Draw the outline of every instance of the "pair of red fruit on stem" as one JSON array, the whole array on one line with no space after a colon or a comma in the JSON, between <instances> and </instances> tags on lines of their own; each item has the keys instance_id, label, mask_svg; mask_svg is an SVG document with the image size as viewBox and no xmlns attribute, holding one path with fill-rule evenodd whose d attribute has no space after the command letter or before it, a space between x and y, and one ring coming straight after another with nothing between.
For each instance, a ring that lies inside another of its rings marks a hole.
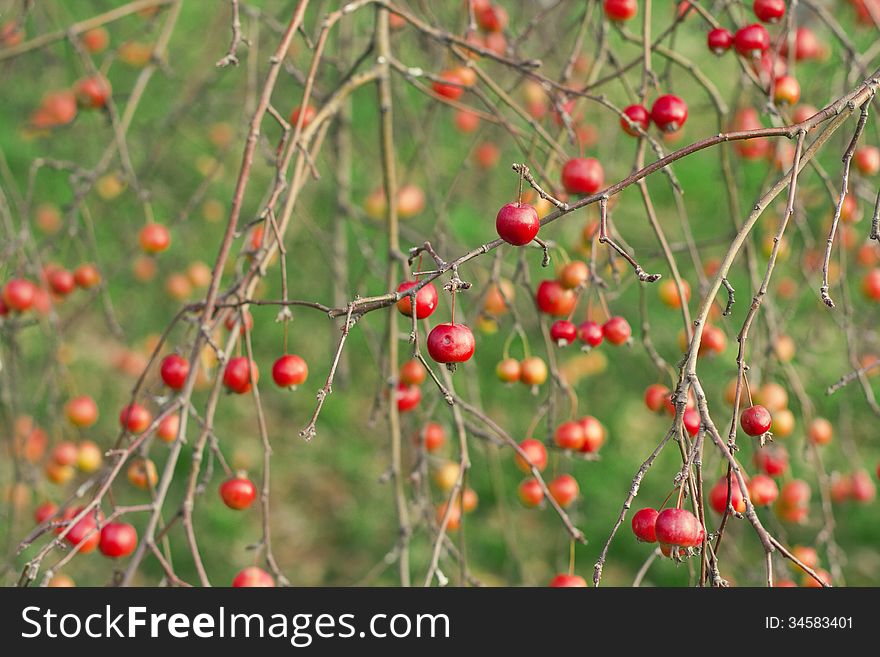
<instances>
[{"instance_id":1,"label":"pair of red fruit on stem","mask_svg":"<svg viewBox=\"0 0 880 657\"><path fill-rule=\"evenodd\" d=\"M449 366L469 360L473 355L475 348L475 340L472 332L468 326L454 323L454 305L452 322L439 324L430 331L427 340L427 347L429 354L434 361ZM424 319L432 315L438 305L439 299L436 287L429 281L415 293L415 319ZM397 303L398 310L407 317L413 317L412 293L404 294L419 284L419 281L403 281L398 285L397 292L404 295Z\"/></svg>"}]
</instances>

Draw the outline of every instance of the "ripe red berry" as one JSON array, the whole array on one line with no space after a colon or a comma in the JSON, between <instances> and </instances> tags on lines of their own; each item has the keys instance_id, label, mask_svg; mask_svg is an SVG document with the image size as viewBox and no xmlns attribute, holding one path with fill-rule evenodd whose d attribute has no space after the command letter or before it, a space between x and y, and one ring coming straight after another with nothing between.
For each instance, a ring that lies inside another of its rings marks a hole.
<instances>
[{"instance_id":1,"label":"ripe red berry","mask_svg":"<svg viewBox=\"0 0 880 657\"><path fill-rule=\"evenodd\" d=\"M782 447L774 446L772 447L765 447L757 450L754 457L755 465L764 473L772 477L777 477L783 474L787 470L788 464L788 452Z\"/></svg>"},{"instance_id":2,"label":"ripe red berry","mask_svg":"<svg viewBox=\"0 0 880 657\"><path fill-rule=\"evenodd\" d=\"M97 529L97 523L94 511L89 511L83 518L69 528L69 530L65 536L65 540L71 545L79 547L79 553L84 554L92 552L99 545L100 539L100 533ZM82 512L83 507L68 508L63 515L62 519L70 521ZM59 534L64 530L64 527L59 526L56 530ZM103 515L99 513L98 520L103 520Z\"/></svg>"},{"instance_id":3,"label":"ripe red berry","mask_svg":"<svg viewBox=\"0 0 880 657\"><path fill-rule=\"evenodd\" d=\"M559 317L569 315L576 305L577 299L577 295L573 290L564 288L557 280L544 280L539 285L536 292L536 303L540 311L549 315Z\"/></svg>"},{"instance_id":4,"label":"ripe red berry","mask_svg":"<svg viewBox=\"0 0 880 657\"><path fill-rule=\"evenodd\" d=\"M399 380L404 383L411 385L420 385L425 381L426 375L426 371L420 360L416 359L410 359L402 364L399 369Z\"/></svg>"},{"instance_id":5,"label":"ripe red berry","mask_svg":"<svg viewBox=\"0 0 880 657\"><path fill-rule=\"evenodd\" d=\"M12 279L6 283L3 289L3 301L8 308L15 311L22 312L26 311L32 307L37 294L37 288L31 281L24 279Z\"/></svg>"},{"instance_id":6,"label":"ripe red berry","mask_svg":"<svg viewBox=\"0 0 880 657\"><path fill-rule=\"evenodd\" d=\"M74 272L74 279L77 286L84 289L89 289L99 284L101 280L101 276L96 267L93 264L87 263L79 266Z\"/></svg>"},{"instance_id":7,"label":"ripe red berry","mask_svg":"<svg viewBox=\"0 0 880 657\"><path fill-rule=\"evenodd\" d=\"M643 105L634 104L624 108L623 113L627 118L621 117L620 124L625 133L632 136L639 136L639 132L630 125L630 122L641 128L642 131L647 131L649 127L650 115L648 111Z\"/></svg>"},{"instance_id":8,"label":"ripe red berry","mask_svg":"<svg viewBox=\"0 0 880 657\"><path fill-rule=\"evenodd\" d=\"M578 325L578 336L582 342L591 347L595 347L601 344L604 338L603 327L596 322L588 320Z\"/></svg>"},{"instance_id":9,"label":"ripe red berry","mask_svg":"<svg viewBox=\"0 0 880 657\"><path fill-rule=\"evenodd\" d=\"M496 218L496 229L499 236L506 242L515 246L520 246L528 244L537 236L540 226L540 221L536 209L529 204L516 202L504 205L499 211Z\"/></svg>"},{"instance_id":10,"label":"ripe red berry","mask_svg":"<svg viewBox=\"0 0 880 657\"><path fill-rule=\"evenodd\" d=\"M224 386L231 392L238 394L243 394L251 391L251 370L253 373L253 380L255 384L259 378L259 371L257 365L246 357L240 356L229 360L224 370L223 379Z\"/></svg>"},{"instance_id":11,"label":"ripe red berry","mask_svg":"<svg viewBox=\"0 0 880 657\"><path fill-rule=\"evenodd\" d=\"M416 292L416 315L417 319L423 319L428 317L434 312L437 307L439 300L438 294L435 286L429 282ZM404 316L412 317L412 303L411 296L407 295L401 297L396 304L398 309ZM397 293L403 293L416 286L418 281L402 281L397 288Z\"/></svg>"},{"instance_id":12,"label":"ripe red berry","mask_svg":"<svg viewBox=\"0 0 880 657\"><path fill-rule=\"evenodd\" d=\"M51 502L44 502L35 509L34 515L35 521L39 524L48 520L54 516L58 511L58 506Z\"/></svg>"},{"instance_id":13,"label":"ripe red berry","mask_svg":"<svg viewBox=\"0 0 880 657\"><path fill-rule=\"evenodd\" d=\"M401 382L396 385L395 395L398 411L402 413L408 412L417 406L421 399L421 390L419 386L409 385Z\"/></svg>"},{"instance_id":14,"label":"ripe red berry","mask_svg":"<svg viewBox=\"0 0 880 657\"><path fill-rule=\"evenodd\" d=\"M665 132L674 132L680 129L686 122L688 115L688 108L686 103L678 96L671 94L667 94L657 98L652 107L651 112L651 119L659 129Z\"/></svg>"},{"instance_id":15,"label":"ripe red berry","mask_svg":"<svg viewBox=\"0 0 880 657\"><path fill-rule=\"evenodd\" d=\"M551 495L561 508L565 508L572 504L579 494L579 487L576 480L570 474L562 474L557 477L548 484L548 489Z\"/></svg>"},{"instance_id":16,"label":"ripe red berry","mask_svg":"<svg viewBox=\"0 0 880 657\"><path fill-rule=\"evenodd\" d=\"M109 33L105 27L97 27L86 31L81 34L82 44L89 53L94 54L98 54L102 52L108 47L110 39Z\"/></svg>"},{"instance_id":17,"label":"ripe red berry","mask_svg":"<svg viewBox=\"0 0 880 657\"><path fill-rule=\"evenodd\" d=\"M643 542L652 543L657 542L655 527L656 521L659 513L656 509L650 508L642 508L633 515L631 523L632 530L638 540Z\"/></svg>"},{"instance_id":18,"label":"ripe red berry","mask_svg":"<svg viewBox=\"0 0 880 657\"><path fill-rule=\"evenodd\" d=\"M548 458L546 449L543 443L533 438L529 438L521 442L519 446L527 458L538 471L543 471L546 467ZM526 473L531 473L531 467L527 461L518 453L515 454L515 463L520 470Z\"/></svg>"},{"instance_id":19,"label":"ripe red berry","mask_svg":"<svg viewBox=\"0 0 880 657\"><path fill-rule=\"evenodd\" d=\"M784 103L790 105L795 105L800 98L800 86L795 77L785 75L778 78L775 83L774 90L774 101L777 103Z\"/></svg>"},{"instance_id":20,"label":"ripe red berry","mask_svg":"<svg viewBox=\"0 0 880 657\"><path fill-rule=\"evenodd\" d=\"M772 503L777 499L779 492L776 482L772 478L765 474L756 474L748 481L749 496L752 502L757 506L766 506Z\"/></svg>"},{"instance_id":21,"label":"ripe red berry","mask_svg":"<svg viewBox=\"0 0 880 657\"><path fill-rule=\"evenodd\" d=\"M191 369L187 360L178 354L169 354L162 360L160 368L160 374L163 381L168 387L175 390L181 390Z\"/></svg>"},{"instance_id":22,"label":"ripe red berry","mask_svg":"<svg viewBox=\"0 0 880 657\"><path fill-rule=\"evenodd\" d=\"M862 284L862 291L866 298L873 301L880 301L880 269L875 268L868 272L863 279Z\"/></svg>"},{"instance_id":23,"label":"ripe red berry","mask_svg":"<svg viewBox=\"0 0 880 657\"><path fill-rule=\"evenodd\" d=\"M141 433L147 429L152 421L152 416L149 410L137 403L132 403L121 410L119 418L122 427L132 433L137 434Z\"/></svg>"},{"instance_id":24,"label":"ripe red berry","mask_svg":"<svg viewBox=\"0 0 880 657\"><path fill-rule=\"evenodd\" d=\"M307 128L311 122L315 119L317 112L315 108L311 105L307 105L303 113L302 124L303 129ZM293 109L289 118L289 122L292 128L295 127L300 119L301 110L301 106L298 106Z\"/></svg>"},{"instance_id":25,"label":"ripe red berry","mask_svg":"<svg viewBox=\"0 0 880 657\"><path fill-rule=\"evenodd\" d=\"M417 436L417 443L421 442L427 452L432 453L437 451L442 448L446 440L446 432L442 425L436 422L428 422Z\"/></svg>"},{"instance_id":26,"label":"ripe red berry","mask_svg":"<svg viewBox=\"0 0 880 657\"><path fill-rule=\"evenodd\" d=\"M127 556L134 552L137 545L137 533L135 529L131 524L122 522L109 522L101 530L100 534L99 547L100 552L106 556L113 558L119 558Z\"/></svg>"},{"instance_id":27,"label":"ripe red berry","mask_svg":"<svg viewBox=\"0 0 880 657\"><path fill-rule=\"evenodd\" d=\"M458 100L462 95L464 91L463 86L464 82L459 74L455 71L444 71L438 77L440 78L432 83L432 89L439 95L452 100Z\"/></svg>"},{"instance_id":28,"label":"ripe red berry","mask_svg":"<svg viewBox=\"0 0 880 657\"><path fill-rule=\"evenodd\" d=\"M859 172L865 175L872 176L880 172L880 149L874 146L867 145L857 148L854 154L854 163Z\"/></svg>"},{"instance_id":29,"label":"ripe red berry","mask_svg":"<svg viewBox=\"0 0 880 657\"><path fill-rule=\"evenodd\" d=\"M876 496L876 488L867 471L863 470L857 470L851 474L851 496L854 501L860 503L868 503L873 501Z\"/></svg>"},{"instance_id":30,"label":"ripe red berry","mask_svg":"<svg viewBox=\"0 0 880 657\"><path fill-rule=\"evenodd\" d=\"M811 490L809 486L805 481L798 479L794 479L784 484L780 492L778 504L784 507L803 507L808 504L811 496Z\"/></svg>"},{"instance_id":31,"label":"ripe red berry","mask_svg":"<svg viewBox=\"0 0 880 657\"><path fill-rule=\"evenodd\" d=\"M225 505L231 509L238 510L242 510L250 507L256 498L257 492L256 487L253 482L246 477L241 475L237 475L228 479L221 484L219 488L220 495Z\"/></svg>"},{"instance_id":32,"label":"ripe red berry","mask_svg":"<svg viewBox=\"0 0 880 657\"><path fill-rule=\"evenodd\" d=\"M277 359L273 365L272 372L273 381L280 387L285 388L293 388L304 383L308 375L308 367L306 363L300 356L293 354L287 354Z\"/></svg>"},{"instance_id":33,"label":"ripe red berry","mask_svg":"<svg viewBox=\"0 0 880 657\"><path fill-rule=\"evenodd\" d=\"M571 322L567 320L559 320L554 322L550 329L551 338L558 346L563 347L572 344L577 337L578 333L577 327Z\"/></svg>"},{"instance_id":34,"label":"ripe red berry","mask_svg":"<svg viewBox=\"0 0 880 657\"><path fill-rule=\"evenodd\" d=\"M619 345L626 343L630 338L632 333L631 328L627 320L619 316L614 316L607 320L602 327L603 336L610 344Z\"/></svg>"},{"instance_id":35,"label":"ripe red berry","mask_svg":"<svg viewBox=\"0 0 880 657\"><path fill-rule=\"evenodd\" d=\"M252 566L243 569L236 575L232 582L232 587L275 587L275 582L271 575L264 570L256 566Z\"/></svg>"},{"instance_id":36,"label":"ripe red berry","mask_svg":"<svg viewBox=\"0 0 880 657\"><path fill-rule=\"evenodd\" d=\"M578 422L583 430L584 436L584 440L580 450L581 453L589 454L596 453L604 443L606 439L606 431L604 425L596 418L590 415L585 415Z\"/></svg>"},{"instance_id":37,"label":"ripe red berry","mask_svg":"<svg viewBox=\"0 0 880 657\"><path fill-rule=\"evenodd\" d=\"M568 263L561 267L557 275L558 282L566 289L574 289L586 284L589 278L589 267L584 261L576 260Z\"/></svg>"},{"instance_id":38,"label":"ripe red berry","mask_svg":"<svg viewBox=\"0 0 880 657\"><path fill-rule=\"evenodd\" d=\"M475 349L475 341L472 331L466 325L460 324L443 323L434 327L429 334L427 340L427 348L432 359L439 363L454 363L465 362L471 358Z\"/></svg>"},{"instance_id":39,"label":"ripe red berry","mask_svg":"<svg viewBox=\"0 0 880 657\"><path fill-rule=\"evenodd\" d=\"M558 574L550 582L549 587L556 588L583 587L587 587L586 580L581 576L565 574Z\"/></svg>"},{"instance_id":40,"label":"ripe red berry","mask_svg":"<svg viewBox=\"0 0 880 657\"><path fill-rule=\"evenodd\" d=\"M734 42L734 37L728 29L718 27L711 30L707 36L707 46L715 55L720 55L729 50Z\"/></svg>"},{"instance_id":41,"label":"ripe red berry","mask_svg":"<svg viewBox=\"0 0 880 657\"><path fill-rule=\"evenodd\" d=\"M71 293L76 287L74 276L71 272L63 268L56 267L49 272L46 279L51 291L58 295L65 296Z\"/></svg>"},{"instance_id":42,"label":"ripe red berry","mask_svg":"<svg viewBox=\"0 0 880 657\"><path fill-rule=\"evenodd\" d=\"M702 528L699 521L693 513L685 509L669 508L660 512L656 518L655 527L656 538L662 544L683 547L695 547L701 543Z\"/></svg>"},{"instance_id":43,"label":"ripe red berry","mask_svg":"<svg viewBox=\"0 0 880 657\"><path fill-rule=\"evenodd\" d=\"M568 450L580 450L583 445L585 438L583 428L578 422L572 421L568 421L559 425L554 434L554 441L558 447Z\"/></svg>"},{"instance_id":44,"label":"ripe red berry","mask_svg":"<svg viewBox=\"0 0 880 657\"><path fill-rule=\"evenodd\" d=\"M653 412L660 412L664 410L671 391L665 386L661 384L652 384L645 390L644 399L646 406Z\"/></svg>"},{"instance_id":45,"label":"ripe red berry","mask_svg":"<svg viewBox=\"0 0 880 657\"><path fill-rule=\"evenodd\" d=\"M480 124L480 117L473 112L466 110L458 110L455 114L455 125L460 132L467 134L475 132Z\"/></svg>"},{"instance_id":46,"label":"ripe red berry","mask_svg":"<svg viewBox=\"0 0 880 657\"><path fill-rule=\"evenodd\" d=\"M143 251L147 253L154 254L164 251L169 247L171 239L168 228L162 224L156 223L150 223L141 230L139 237L140 244Z\"/></svg>"},{"instance_id":47,"label":"ripe red berry","mask_svg":"<svg viewBox=\"0 0 880 657\"><path fill-rule=\"evenodd\" d=\"M815 33L809 27L800 27L796 29L795 40L795 57L796 61L800 61L810 59L820 59L824 54L824 48ZM783 58L788 56L788 39L784 39L780 50L780 54Z\"/></svg>"},{"instance_id":48,"label":"ripe red berry","mask_svg":"<svg viewBox=\"0 0 880 657\"><path fill-rule=\"evenodd\" d=\"M97 75L84 78L77 82L74 87L74 92L78 102L81 107L90 108L100 108L105 107L111 96L111 90L110 83L103 76Z\"/></svg>"},{"instance_id":49,"label":"ripe red berry","mask_svg":"<svg viewBox=\"0 0 880 657\"><path fill-rule=\"evenodd\" d=\"M740 419L740 425L747 435L754 436L760 436L769 431L772 421L771 413L764 406L758 405L754 405L743 410Z\"/></svg>"},{"instance_id":50,"label":"ripe red berry","mask_svg":"<svg viewBox=\"0 0 880 657\"><path fill-rule=\"evenodd\" d=\"M785 0L755 0L753 4L753 10L757 18L761 21L767 23L773 23L777 22L784 16L786 9Z\"/></svg>"},{"instance_id":51,"label":"ripe red berry","mask_svg":"<svg viewBox=\"0 0 880 657\"><path fill-rule=\"evenodd\" d=\"M505 9L499 5L493 5L489 4L478 11L475 10L475 17L481 29L487 32L502 32L508 24L508 15Z\"/></svg>"},{"instance_id":52,"label":"ripe red berry","mask_svg":"<svg viewBox=\"0 0 880 657\"><path fill-rule=\"evenodd\" d=\"M690 436L696 436L699 430L701 422L699 411L694 408L688 408L684 411L683 418L683 424L685 428Z\"/></svg>"},{"instance_id":53,"label":"ripe red berry","mask_svg":"<svg viewBox=\"0 0 880 657\"><path fill-rule=\"evenodd\" d=\"M764 26L758 23L741 27L734 35L734 46L738 54L742 56L755 58L767 51L770 45L770 39L769 34Z\"/></svg>"},{"instance_id":54,"label":"ripe red berry","mask_svg":"<svg viewBox=\"0 0 880 657\"><path fill-rule=\"evenodd\" d=\"M65 414L68 420L75 426L85 428L92 426L98 420L98 407L94 400L88 395L81 395L68 401L65 407Z\"/></svg>"},{"instance_id":55,"label":"ripe red berry","mask_svg":"<svg viewBox=\"0 0 880 657\"><path fill-rule=\"evenodd\" d=\"M728 487L727 477L723 476L712 488L709 497L710 505L718 514L723 514L727 508L728 490L730 490L730 504L737 513L741 513L745 512L746 508L745 500L738 482L734 476L733 480L733 484L731 488Z\"/></svg>"},{"instance_id":56,"label":"ripe red berry","mask_svg":"<svg viewBox=\"0 0 880 657\"><path fill-rule=\"evenodd\" d=\"M610 20L617 21L624 21L632 19L637 13L638 9L638 5L637 0L604 0L604 10L606 15Z\"/></svg>"},{"instance_id":57,"label":"ripe red berry","mask_svg":"<svg viewBox=\"0 0 880 657\"><path fill-rule=\"evenodd\" d=\"M165 442L173 442L177 437L180 425L180 418L179 414L174 413L165 416L160 422L155 433L159 439Z\"/></svg>"},{"instance_id":58,"label":"ripe red berry","mask_svg":"<svg viewBox=\"0 0 880 657\"><path fill-rule=\"evenodd\" d=\"M544 493L538 481L532 477L521 482L518 488L518 496L521 502L526 506L531 508L539 506L544 499Z\"/></svg>"},{"instance_id":59,"label":"ripe red berry","mask_svg":"<svg viewBox=\"0 0 880 657\"><path fill-rule=\"evenodd\" d=\"M601 164L597 159L580 157L568 160L563 167L561 176L562 184L566 191L572 194L592 194L600 190L604 184L604 172Z\"/></svg>"}]
</instances>

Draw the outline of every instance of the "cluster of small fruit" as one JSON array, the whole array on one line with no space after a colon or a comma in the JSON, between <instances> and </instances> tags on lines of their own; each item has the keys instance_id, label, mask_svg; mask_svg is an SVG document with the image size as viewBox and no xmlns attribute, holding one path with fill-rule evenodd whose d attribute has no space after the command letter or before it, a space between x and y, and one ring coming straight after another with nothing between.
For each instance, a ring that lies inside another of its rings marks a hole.
<instances>
[{"instance_id":1,"label":"cluster of small fruit","mask_svg":"<svg viewBox=\"0 0 880 657\"><path fill-rule=\"evenodd\" d=\"M716 27L707 34L707 45L710 51L717 55L722 55L732 47L741 56L747 59L754 70L766 84L768 92L772 90L774 102L790 105L796 104L800 98L800 86L796 78L787 74L788 38L783 39L778 56L770 52L771 38L767 29L760 23L753 23L740 28L734 34L723 27ZM799 27L794 34L795 61L825 58L825 51L815 34L807 27ZM759 21L770 24L778 23L786 13L786 4L784 0L754 0L753 10Z\"/></svg>"},{"instance_id":2,"label":"cluster of small fruit","mask_svg":"<svg viewBox=\"0 0 880 657\"><path fill-rule=\"evenodd\" d=\"M73 272L57 264L50 264L44 267L41 273L39 284L22 277L9 279L5 284L0 295L0 318L8 316L12 313L21 314L32 310L43 315L48 314L53 305L61 302L78 288L88 291L101 283L101 276L97 268L92 263L84 263L75 268Z\"/></svg>"},{"instance_id":3,"label":"cluster of small fruit","mask_svg":"<svg viewBox=\"0 0 880 657\"><path fill-rule=\"evenodd\" d=\"M435 362L447 365L450 369L454 369L455 364L468 361L473 355L475 348L475 340L471 329L466 325L460 323L456 324L453 317L452 322L436 324L427 336L427 348L430 356ZM437 307L439 299L436 287L430 282L421 284L417 281L403 281L398 286L397 293L402 295L397 303L397 308L402 315L419 319L424 319L432 315ZM418 285L422 286L414 293L407 292ZM415 299L415 311L413 307L413 295Z\"/></svg>"},{"instance_id":4,"label":"cluster of small fruit","mask_svg":"<svg viewBox=\"0 0 880 657\"><path fill-rule=\"evenodd\" d=\"M40 104L30 116L29 123L34 130L48 130L70 124L76 118L78 109L103 109L111 97L111 87L109 81L102 75L96 74L79 79L71 89L55 90L45 94ZM83 46L91 55L104 51L109 43L109 34L105 28L99 27L83 33L80 37Z\"/></svg>"},{"instance_id":5,"label":"cluster of small fruit","mask_svg":"<svg viewBox=\"0 0 880 657\"><path fill-rule=\"evenodd\" d=\"M515 462L520 470L530 476L521 482L518 487L518 496L523 505L530 508L540 507L544 501L545 496L543 487L534 476L533 468L540 473L546 469L548 462L548 454L545 444L535 438L526 438L518 446ZM575 477L564 472L548 482L547 489L555 502L563 509L570 507L580 494L580 488ZM593 418L588 416L584 420L589 428L591 444L597 449L604 441L604 427ZM571 422L579 425L576 429L563 431L563 436L568 432L573 438L576 433L581 439L579 450L583 449L586 439L587 428L580 423Z\"/></svg>"}]
</instances>

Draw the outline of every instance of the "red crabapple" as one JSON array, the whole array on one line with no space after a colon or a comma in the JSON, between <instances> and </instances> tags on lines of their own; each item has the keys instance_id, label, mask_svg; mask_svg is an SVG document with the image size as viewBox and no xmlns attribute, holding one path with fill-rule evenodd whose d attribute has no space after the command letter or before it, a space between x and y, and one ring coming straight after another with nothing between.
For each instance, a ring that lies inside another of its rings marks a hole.
<instances>
[{"instance_id":1,"label":"red crabapple","mask_svg":"<svg viewBox=\"0 0 880 657\"><path fill-rule=\"evenodd\" d=\"M633 515L631 523L632 530L638 540L643 542L652 543L657 542L655 527L656 521L659 513L656 509L650 508L642 508Z\"/></svg>"},{"instance_id":2,"label":"red crabapple","mask_svg":"<svg viewBox=\"0 0 880 657\"><path fill-rule=\"evenodd\" d=\"M427 346L430 356L438 363L451 364L468 361L472 356L475 349L475 342L473 334L469 327L462 324L442 323L434 327L429 334L427 340Z\"/></svg>"},{"instance_id":3,"label":"red crabapple","mask_svg":"<svg viewBox=\"0 0 880 657\"><path fill-rule=\"evenodd\" d=\"M772 418L770 413L764 406L758 405L753 405L743 410L740 417L740 425L747 435L755 437L760 436L768 432L772 423Z\"/></svg>"},{"instance_id":4,"label":"red crabapple","mask_svg":"<svg viewBox=\"0 0 880 657\"><path fill-rule=\"evenodd\" d=\"M306 381L308 374L308 367L306 363L300 356L293 354L287 354L277 359L273 364L272 373L273 380L277 386L285 388L295 388Z\"/></svg>"},{"instance_id":5,"label":"red crabapple","mask_svg":"<svg viewBox=\"0 0 880 657\"><path fill-rule=\"evenodd\" d=\"M257 492L256 487L253 482L243 475L239 474L232 477L224 481L220 486L219 490L221 498L225 505L231 509L238 510L242 510L250 507L256 498Z\"/></svg>"}]
</instances>

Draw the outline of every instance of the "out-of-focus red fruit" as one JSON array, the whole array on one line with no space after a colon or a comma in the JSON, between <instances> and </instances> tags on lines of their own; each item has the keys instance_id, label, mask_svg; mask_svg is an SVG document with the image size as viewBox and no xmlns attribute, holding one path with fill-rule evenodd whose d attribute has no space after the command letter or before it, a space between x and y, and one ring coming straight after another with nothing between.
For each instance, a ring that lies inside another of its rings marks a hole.
<instances>
[{"instance_id":1,"label":"out-of-focus red fruit","mask_svg":"<svg viewBox=\"0 0 880 657\"><path fill-rule=\"evenodd\" d=\"M243 569L235 576L232 582L232 587L275 587L275 583L273 578L268 572L256 566L252 566Z\"/></svg>"},{"instance_id":2,"label":"out-of-focus red fruit","mask_svg":"<svg viewBox=\"0 0 880 657\"><path fill-rule=\"evenodd\" d=\"M554 441L559 448L576 451L581 449L585 440L583 428L577 421L568 421L559 425L554 434Z\"/></svg>"},{"instance_id":3,"label":"out-of-focus red fruit","mask_svg":"<svg viewBox=\"0 0 880 657\"><path fill-rule=\"evenodd\" d=\"M597 418L588 415L581 418L579 422L583 430L584 436L584 440L580 450L583 453L596 453L604 443L606 439L606 432L605 428Z\"/></svg>"},{"instance_id":4,"label":"out-of-focus red fruit","mask_svg":"<svg viewBox=\"0 0 880 657\"><path fill-rule=\"evenodd\" d=\"M546 449L543 443L533 438L529 438L521 442L519 446L526 457L538 471L543 471L546 467L548 458ZM515 463L520 470L526 473L531 473L531 468L527 460L518 453L515 453Z\"/></svg>"},{"instance_id":5,"label":"out-of-focus red fruit","mask_svg":"<svg viewBox=\"0 0 880 657\"><path fill-rule=\"evenodd\" d=\"M571 505L579 495L579 487L577 481L570 474L562 474L551 481L548 485L548 489L551 495L561 508L565 508Z\"/></svg>"},{"instance_id":6,"label":"out-of-focus red fruit","mask_svg":"<svg viewBox=\"0 0 880 657\"><path fill-rule=\"evenodd\" d=\"M598 159L578 157L568 160L562 168L562 184L566 191L572 194L592 194L600 190L604 184L604 171Z\"/></svg>"},{"instance_id":7,"label":"out-of-focus red fruit","mask_svg":"<svg viewBox=\"0 0 880 657\"><path fill-rule=\"evenodd\" d=\"M620 345L628 342L632 334L631 328L628 322L625 318L619 316L615 316L608 319L602 326L602 332L605 339L610 343L616 345Z\"/></svg>"},{"instance_id":8,"label":"out-of-focus red fruit","mask_svg":"<svg viewBox=\"0 0 880 657\"><path fill-rule=\"evenodd\" d=\"M788 467L788 453L783 447L775 446L766 446L755 451L754 459L755 465L764 473L772 477L778 477L785 473Z\"/></svg>"},{"instance_id":9,"label":"out-of-focus red fruit","mask_svg":"<svg viewBox=\"0 0 880 657\"><path fill-rule=\"evenodd\" d=\"M536 292L536 303L540 311L546 314L557 317L566 316L570 314L574 308L577 301L577 296L572 290L564 288L557 280L545 280L540 283Z\"/></svg>"},{"instance_id":10,"label":"out-of-focus red fruit","mask_svg":"<svg viewBox=\"0 0 880 657\"><path fill-rule=\"evenodd\" d=\"M588 320L578 325L578 336L580 340L590 347L595 347L601 344L604 339L603 327L596 322Z\"/></svg>"},{"instance_id":11,"label":"out-of-focus red fruit","mask_svg":"<svg viewBox=\"0 0 880 657\"><path fill-rule=\"evenodd\" d=\"M728 495L730 491L730 506L738 513L744 513L746 509L746 503L738 481L736 477L732 477L733 483L729 488L727 478L725 475L713 487L710 492L710 505L716 513L723 514L728 507Z\"/></svg>"},{"instance_id":12,"label":"out-of-focus red fruit","mask_svg":"<svg viewBox=\"0 0 880 657\"><path fill-rule=\"evenodd\" d=\"M523 505L531 508L539 506L544 501L544 493L538 481L533 478L529 478L520 483L518 487L518 496Z\"/></svg>"},{"instance_id":13,"label":"out-of-focus red fruit","mask_svg":"<svg viewBox=\"0 0 880 657\"><path fill-rule=\"evenodd\" d=\"M779 494L778 486L772 478L765 474L756 474L748 481L749 496L753 504L757 506L766 506L772 504L777 498Z\"/></svg>"},{"instance_id":14,"label":"out-of-focus red fruit","mask_svg":"<svg viewBox=\"0 0 880 657\"><path fill-rule=\"evenodd\" d=\"M645 405L653 412L662 412L665 408L670 395L669 388L661 384L651 384L645 391L644 397Z\"/></svg>"},{"instance_id":15,"label":"out-of-focus red fruit","mask_svg":"<svg viewBox=\"0 0 880 657\"><path fill-rule=\"evenodd\" d=\"M639 136L639 131L633 127L633 124L639 128L644 132L648 130L651 116L647 109L643 105L635 104L624 108L623 113L626 118L621 117L620 124L625 133L631 136Z\"/></svg>"},{"instance_id":16,"label":"out-of-focus red fruit","mask_svg":"<svg viewBox=\"0 0 880 657\"><path fill-rule=\"evenodd\" d=\"M803 26L797 27L795 38L795 57L796 61L812 59L822 59L825 54L825 48L816 35L810 28ZM788 56L788 39L783 39L780 51L780 55L784 58Z\"/></svg>"},{"instance_id":17,"label":"out-of-focus red fruit","mask_svg":"<svg viewBox=\"0 0 880 657\"><path fill-rule=\"evenodd\" d=\"M587 587L586 580L581 576L565 574L558 574L550 582L549 587L556 588L581 587Z\"/></svg>"}]
</instances>

